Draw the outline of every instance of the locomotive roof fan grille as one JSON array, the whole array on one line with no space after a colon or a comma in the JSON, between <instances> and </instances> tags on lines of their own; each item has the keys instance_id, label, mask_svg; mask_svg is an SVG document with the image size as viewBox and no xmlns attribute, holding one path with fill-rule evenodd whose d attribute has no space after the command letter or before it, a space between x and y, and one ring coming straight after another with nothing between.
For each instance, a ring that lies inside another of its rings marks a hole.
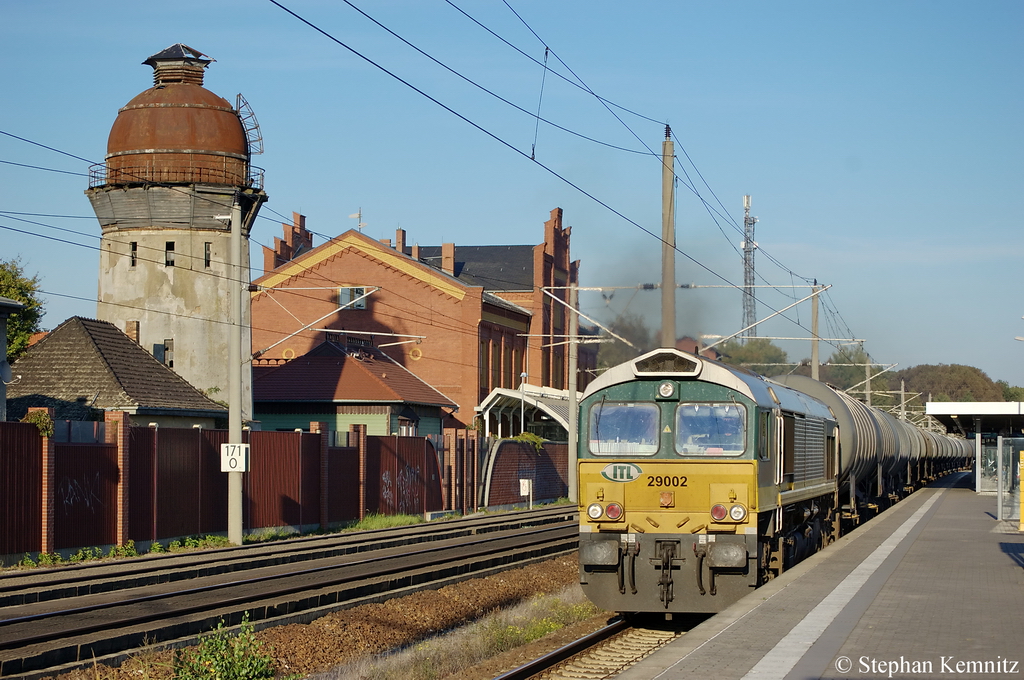
<instances>
[{"instance_id":1,"label":"locomotive roof fan grille","mask_svg":"<svg viewBox=\"0 0 1024 680\"><path fill-rule=\"evenodd\" d=\"M634 361L634 374L638 376L643 375L664 375L697 377L701 370L701 363L694 358L675 350L665 349L655 351Z\"/></svg>"}]
</instances>

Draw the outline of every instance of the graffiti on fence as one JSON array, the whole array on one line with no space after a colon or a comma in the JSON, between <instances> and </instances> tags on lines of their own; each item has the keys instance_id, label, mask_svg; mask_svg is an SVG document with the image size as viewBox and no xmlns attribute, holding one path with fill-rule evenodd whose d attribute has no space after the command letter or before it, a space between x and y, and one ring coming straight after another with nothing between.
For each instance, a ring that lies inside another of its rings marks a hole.
<instances>
[{"instance_id":1,"label":"graffiti on fence","mask_svg":"<svg viewBox=\"0 0 1024 680\"><path fill-rule=\"evenodd\" d=\"M96 515L103 507L103 501L100 495L102 482L100 473L96 472L92 475L84 474L80 480L67 477L62 478L56 491L57 505L61 506L66 514L87 510Z\"/></svg>"},{"instance_id":2,"label":"graffiti on fence","mask_svg":"<svg viewBox=\"0 0 1024 680\"><path fill-rule=\"evenodd\" d=\"M407 466L397 473L396 477L393 481L390 470L382 473L380 491L382 508L389 508L400 514L418 514L422 509L422 476L420 467Z\"/></svg>"},{"instance_id":3,"label":"graffiti on fence","mask_svg":"<svg viewBox=\"0 0 1024 680\"><path fill-rule=\"evenodd\" d=\"M422 490L422 484L418 481L422 478L420 467L415 467L407 466L399 473L398 484L399 499L401 499L403 507L398 508L400 513L411 514L420 512L422 506L420 502Z\"/></svg>"}]
</instances>

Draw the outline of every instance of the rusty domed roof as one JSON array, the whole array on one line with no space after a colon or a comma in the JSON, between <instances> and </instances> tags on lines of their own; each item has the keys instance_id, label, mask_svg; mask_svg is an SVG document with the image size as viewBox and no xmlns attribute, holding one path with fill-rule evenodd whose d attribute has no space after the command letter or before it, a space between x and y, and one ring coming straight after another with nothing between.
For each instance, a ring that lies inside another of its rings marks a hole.
<instances>
[{"instance_id":1,"label":"rusty domed roof","mask_svg":"<svg viewBox=\"0 0 1024 680\"><path fill-rule=\"evenodd\" d=\"M202 87L203 72L212 60L193 49L179 43L151 57L144 62L154 68L154 86L138 95L119 111L108 138L107 155L107 184L144 183L205 183L242 185L246 183L249 154L246 132L236 111L228 101Z\"/></svg>"}]
</instances>

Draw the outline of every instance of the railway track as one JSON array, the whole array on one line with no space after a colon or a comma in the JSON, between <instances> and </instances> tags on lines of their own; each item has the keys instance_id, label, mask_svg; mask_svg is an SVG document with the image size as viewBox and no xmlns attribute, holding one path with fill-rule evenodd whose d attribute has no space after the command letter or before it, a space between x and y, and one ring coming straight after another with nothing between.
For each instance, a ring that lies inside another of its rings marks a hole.
<instances>
[{"instance_id":1,"label":"railway track","mask_svg":"<svg viewBox=\"0 0 1024 680\"><path fill-rule=\"evenodd\" d=\"M690 626L679 626L671 627L634 625L620 619L585 637L499 676L494 680L576 680L583 678L598 680L613 678L627 668L683 634Z\"/></svg>"},{"instance_id":2,"label":"railway track","mask_svg":"<svg viewBox=\"0 0 1024 680\"><path fill-rule=\"evenodd\" d=\"M38 677L58 673L95 660L115 663L138 649L189 644L223 620L228 626L237 625L246 614L257 628L308 621L333 611L485 575L575 550L578 541L574 508L553 509L422 525L397 530L353 533L210 551L0 576L0 676Z\"/></svg>"}]
</instances>

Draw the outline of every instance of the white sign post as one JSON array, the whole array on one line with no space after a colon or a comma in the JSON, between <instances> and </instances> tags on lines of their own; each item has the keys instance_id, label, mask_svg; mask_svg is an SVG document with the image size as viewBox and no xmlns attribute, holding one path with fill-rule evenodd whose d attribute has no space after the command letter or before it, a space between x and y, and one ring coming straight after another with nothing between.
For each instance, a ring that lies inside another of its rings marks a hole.
<instances>
[{"instance_id":1,"label":"white sign post","mask_svg":"<svg viewBox=\"0 0 1024 680\"><path fill-rule=\"evenodd\" d=\"M520 479L520 497L529 497L529 509L532 510L533 496L533 485L531 479Z\"/></svg>"},{"instance_id":2,"label":"white sign post","mask_svg":"<svg viewBox=\"0 0 1024 680\"><path fill-rule=\"evenodd\" d=\"M250 444L229 444L221 444L221 472L249 472Z\"/></svg>"}]
</instances>

